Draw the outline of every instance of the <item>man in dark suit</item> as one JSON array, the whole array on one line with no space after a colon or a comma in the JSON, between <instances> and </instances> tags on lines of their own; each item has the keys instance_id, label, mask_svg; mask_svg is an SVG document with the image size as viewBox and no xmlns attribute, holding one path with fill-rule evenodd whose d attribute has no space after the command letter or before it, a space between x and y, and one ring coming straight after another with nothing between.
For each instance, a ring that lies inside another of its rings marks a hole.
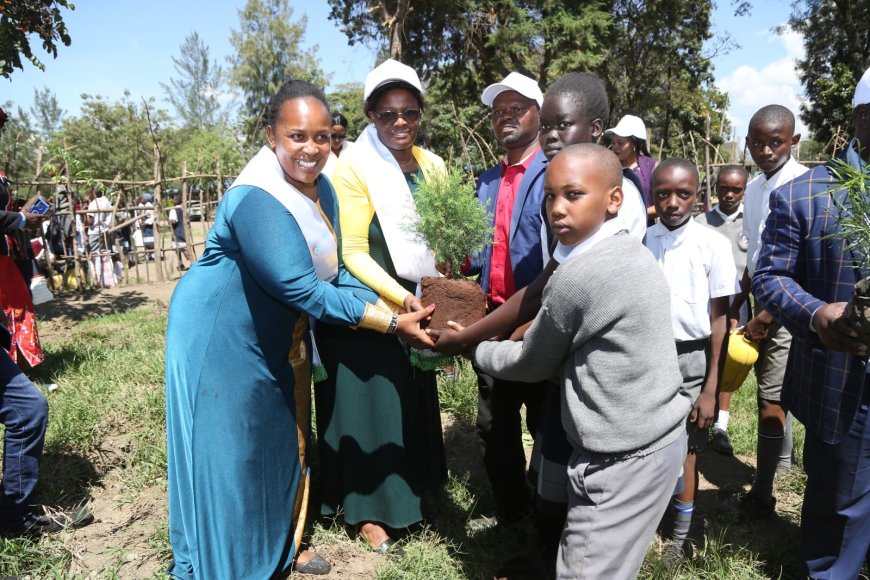
<instances>
[{"instance_id":1,"label":"man in dark suit","mask_svg":"<svg viewBox=\"0 0 870 580\"><path fill-rule=\"evenodd\" d=\"M794 334L782 391L782 403L807 427L803 461L807 479L801 525L801 557L804 574L814 578L857 578L870 548L870 378L868 374L868 345L861 342L842 314L857 281L868 272L858 272L855 257L841 236L837 218L839 205L831 199L844 200L844 191L832 185L833 176L829 165L819 166L773 192L752 288L760 303ZM870 68L858 83L853 101L855 135L842 158L861 171L870 171Z\"/></svg>"},{"instance_id":2,"label":"man in dark suit","mask_svg":"<svg viewBox=\"0 0 870 580\"><path fill-rule=\"evenodd\" d=\"M491 310L497 308L515 293L538 277L544 266L541 244L541 208L546 160L538 145L539 113L543 95L535 80L513 71L499 83L488 86L482 93L482 102L492 108L492 128L506 154L498 164L481 174L477 186L477 198L493 213L494 241L472 258L467 273L477 273ZM526 405L526 425L533 435L544 391L527 384L503 381L478 373L479 399L477 429L481 450L496 503L496 518L485 518L472 522L472 527L478 528L497 523L510 526L529 514L532 502L526 475L526 460L522 439L521 407Z\"/></svg>"}]
</instances>

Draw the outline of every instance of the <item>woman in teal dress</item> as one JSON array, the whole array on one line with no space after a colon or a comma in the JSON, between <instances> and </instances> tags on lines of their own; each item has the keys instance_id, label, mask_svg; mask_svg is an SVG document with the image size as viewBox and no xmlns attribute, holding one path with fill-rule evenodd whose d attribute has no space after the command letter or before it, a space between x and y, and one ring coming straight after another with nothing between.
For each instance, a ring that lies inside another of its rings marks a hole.
<instances>
[{"instance_id":1,"label":"woman in teal dress","mask_svg":"<svg viewBox=\"0 0 870 580\"><path fill-rule=\"evenodd\" d=\"M222 199L202 257L180 281L171 300L166 340L166 384L170 541L174 557L169 573L173 578L225 579L265 579L288 572L295 562L297 572L328 573L329 564L308 550L298 555L309 495L308 445L310 418L311 355L309 319L337 325L353 325L383 333L394 331L412 341L427 341L417 322L423 313L400 317L370 304L378 298L339 266L335 231L337 207L330 181L319 176L330 149L330 116L322 91L307 83L290 81L273 97L268 108L266 134L269 143L248 164Z\"/></svg>"},{"instance_id":2,"label":"woman in teal dress","mask_svg":"<svg viewBox=\"0 0 870 580\"><path fill-rule=\"evenodd\" d=\"M331 514L342 508L346 524L355 526L374 551L401 554L401 546L395 543L388 530L405 528L425 518L426 499L446 481L446 467L435 373L414 368L409 361L407 346L394 338L321 325L317 329L321 355L329 378L315 387L320 473L317 492L322 495L322 513ZM398 308L412 311L423 308L414 293L422 275L437 276L433 254L409 233L406 225L417 219L412 194L418 180L444 168L439 156L415 146L423 105L421 82L412 68L389 59L368 74L364 91L366 113L371 121L352 147L341 155L332 178L339 200L343 261L352 274Z\"/></svg>"}]
</instances>

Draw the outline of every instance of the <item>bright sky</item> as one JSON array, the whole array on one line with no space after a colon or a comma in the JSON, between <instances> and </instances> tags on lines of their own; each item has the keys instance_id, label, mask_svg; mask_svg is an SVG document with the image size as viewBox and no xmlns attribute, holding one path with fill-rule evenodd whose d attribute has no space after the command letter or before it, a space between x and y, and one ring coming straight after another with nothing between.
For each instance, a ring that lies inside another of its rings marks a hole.
<instances>
[{"instance_id":1,"label":"bright sky","mask_svg":"<svg viewBox=\"0 0 870 580\"><path fill-rule=\"evenodd\" d=\"M59 48L57 59L41 58L46 66L45 73L26 62L24 71L14 70L10 80L0 79L0 103L11 100L16 107L31 108L35 88L48 87L57 97L61 107L71 115L78 115L82 93L102 95L112 100L119 99L127 88L133 98L156 97L159 106L172 110L164 100L161 85L176 74L172 61L185 37L195 29L209 48L211 58L224 67L232 49L228 39L231 29L238 27L238 10L246 0L79 0L74 11L63 10L63 16L72 38L72 46ZM794 71L794 60L802 55L802 46L798 35L776 36L771 29L787 20L791 2L787 0L755 1L751 17L733 18L729 0L718 0L719 7L714 16L715 30L728 30L742 48L714 59L717 85L730 95L730 114L741 142L749 119L759 107L773 103L785 105L797 113L802 90ZM348 47L346 37L329 18L327 1L291 0L295 18L307 13L308 25L304 42L309 46L317 44L322 68L331 75L332 86L347 82L362 82L374 62L374 52L363 46Z\"/></svg>"}]
</instances>

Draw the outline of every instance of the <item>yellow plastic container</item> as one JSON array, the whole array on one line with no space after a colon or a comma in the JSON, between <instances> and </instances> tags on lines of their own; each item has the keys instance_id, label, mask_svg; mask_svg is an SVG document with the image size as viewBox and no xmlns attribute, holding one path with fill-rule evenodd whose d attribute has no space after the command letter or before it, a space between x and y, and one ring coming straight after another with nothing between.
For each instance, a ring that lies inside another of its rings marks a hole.
<instances>
[{"instance_id":1,"label":"yellow plastic container","mask_svg":"<svg viewBox=\"0 0 870 580\"><path fill-rule=\"evenodd\" d=\"M740 329L730 335L722 379L720 386L720 392L733 392L740 388L753 365L757 361L759 354L758 345L744 334Z\"/></svg>"}]
</instances>

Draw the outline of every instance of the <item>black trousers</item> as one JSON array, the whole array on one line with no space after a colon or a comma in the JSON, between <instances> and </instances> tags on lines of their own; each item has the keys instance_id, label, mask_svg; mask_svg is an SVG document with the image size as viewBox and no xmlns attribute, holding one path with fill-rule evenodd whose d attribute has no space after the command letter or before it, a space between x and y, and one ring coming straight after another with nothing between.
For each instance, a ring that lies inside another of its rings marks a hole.
<instances>
[{"instance_id":1,"label":"black trousers","mask_svg":"<svg viewBox=\"0 0 870 580\"><path fill-rule=\"evenodd\" d=\"M526 426L530 433L535 434L546 391L546 383L524 383L501 380L478 372L479 401L476 425L480 448L496 504L496 516L503 522L514 521L530 513L532 505L532 495L526 473L526 459L522 439L522 426L521 407L526 405Z\"/></svg>"}]
</instances>

